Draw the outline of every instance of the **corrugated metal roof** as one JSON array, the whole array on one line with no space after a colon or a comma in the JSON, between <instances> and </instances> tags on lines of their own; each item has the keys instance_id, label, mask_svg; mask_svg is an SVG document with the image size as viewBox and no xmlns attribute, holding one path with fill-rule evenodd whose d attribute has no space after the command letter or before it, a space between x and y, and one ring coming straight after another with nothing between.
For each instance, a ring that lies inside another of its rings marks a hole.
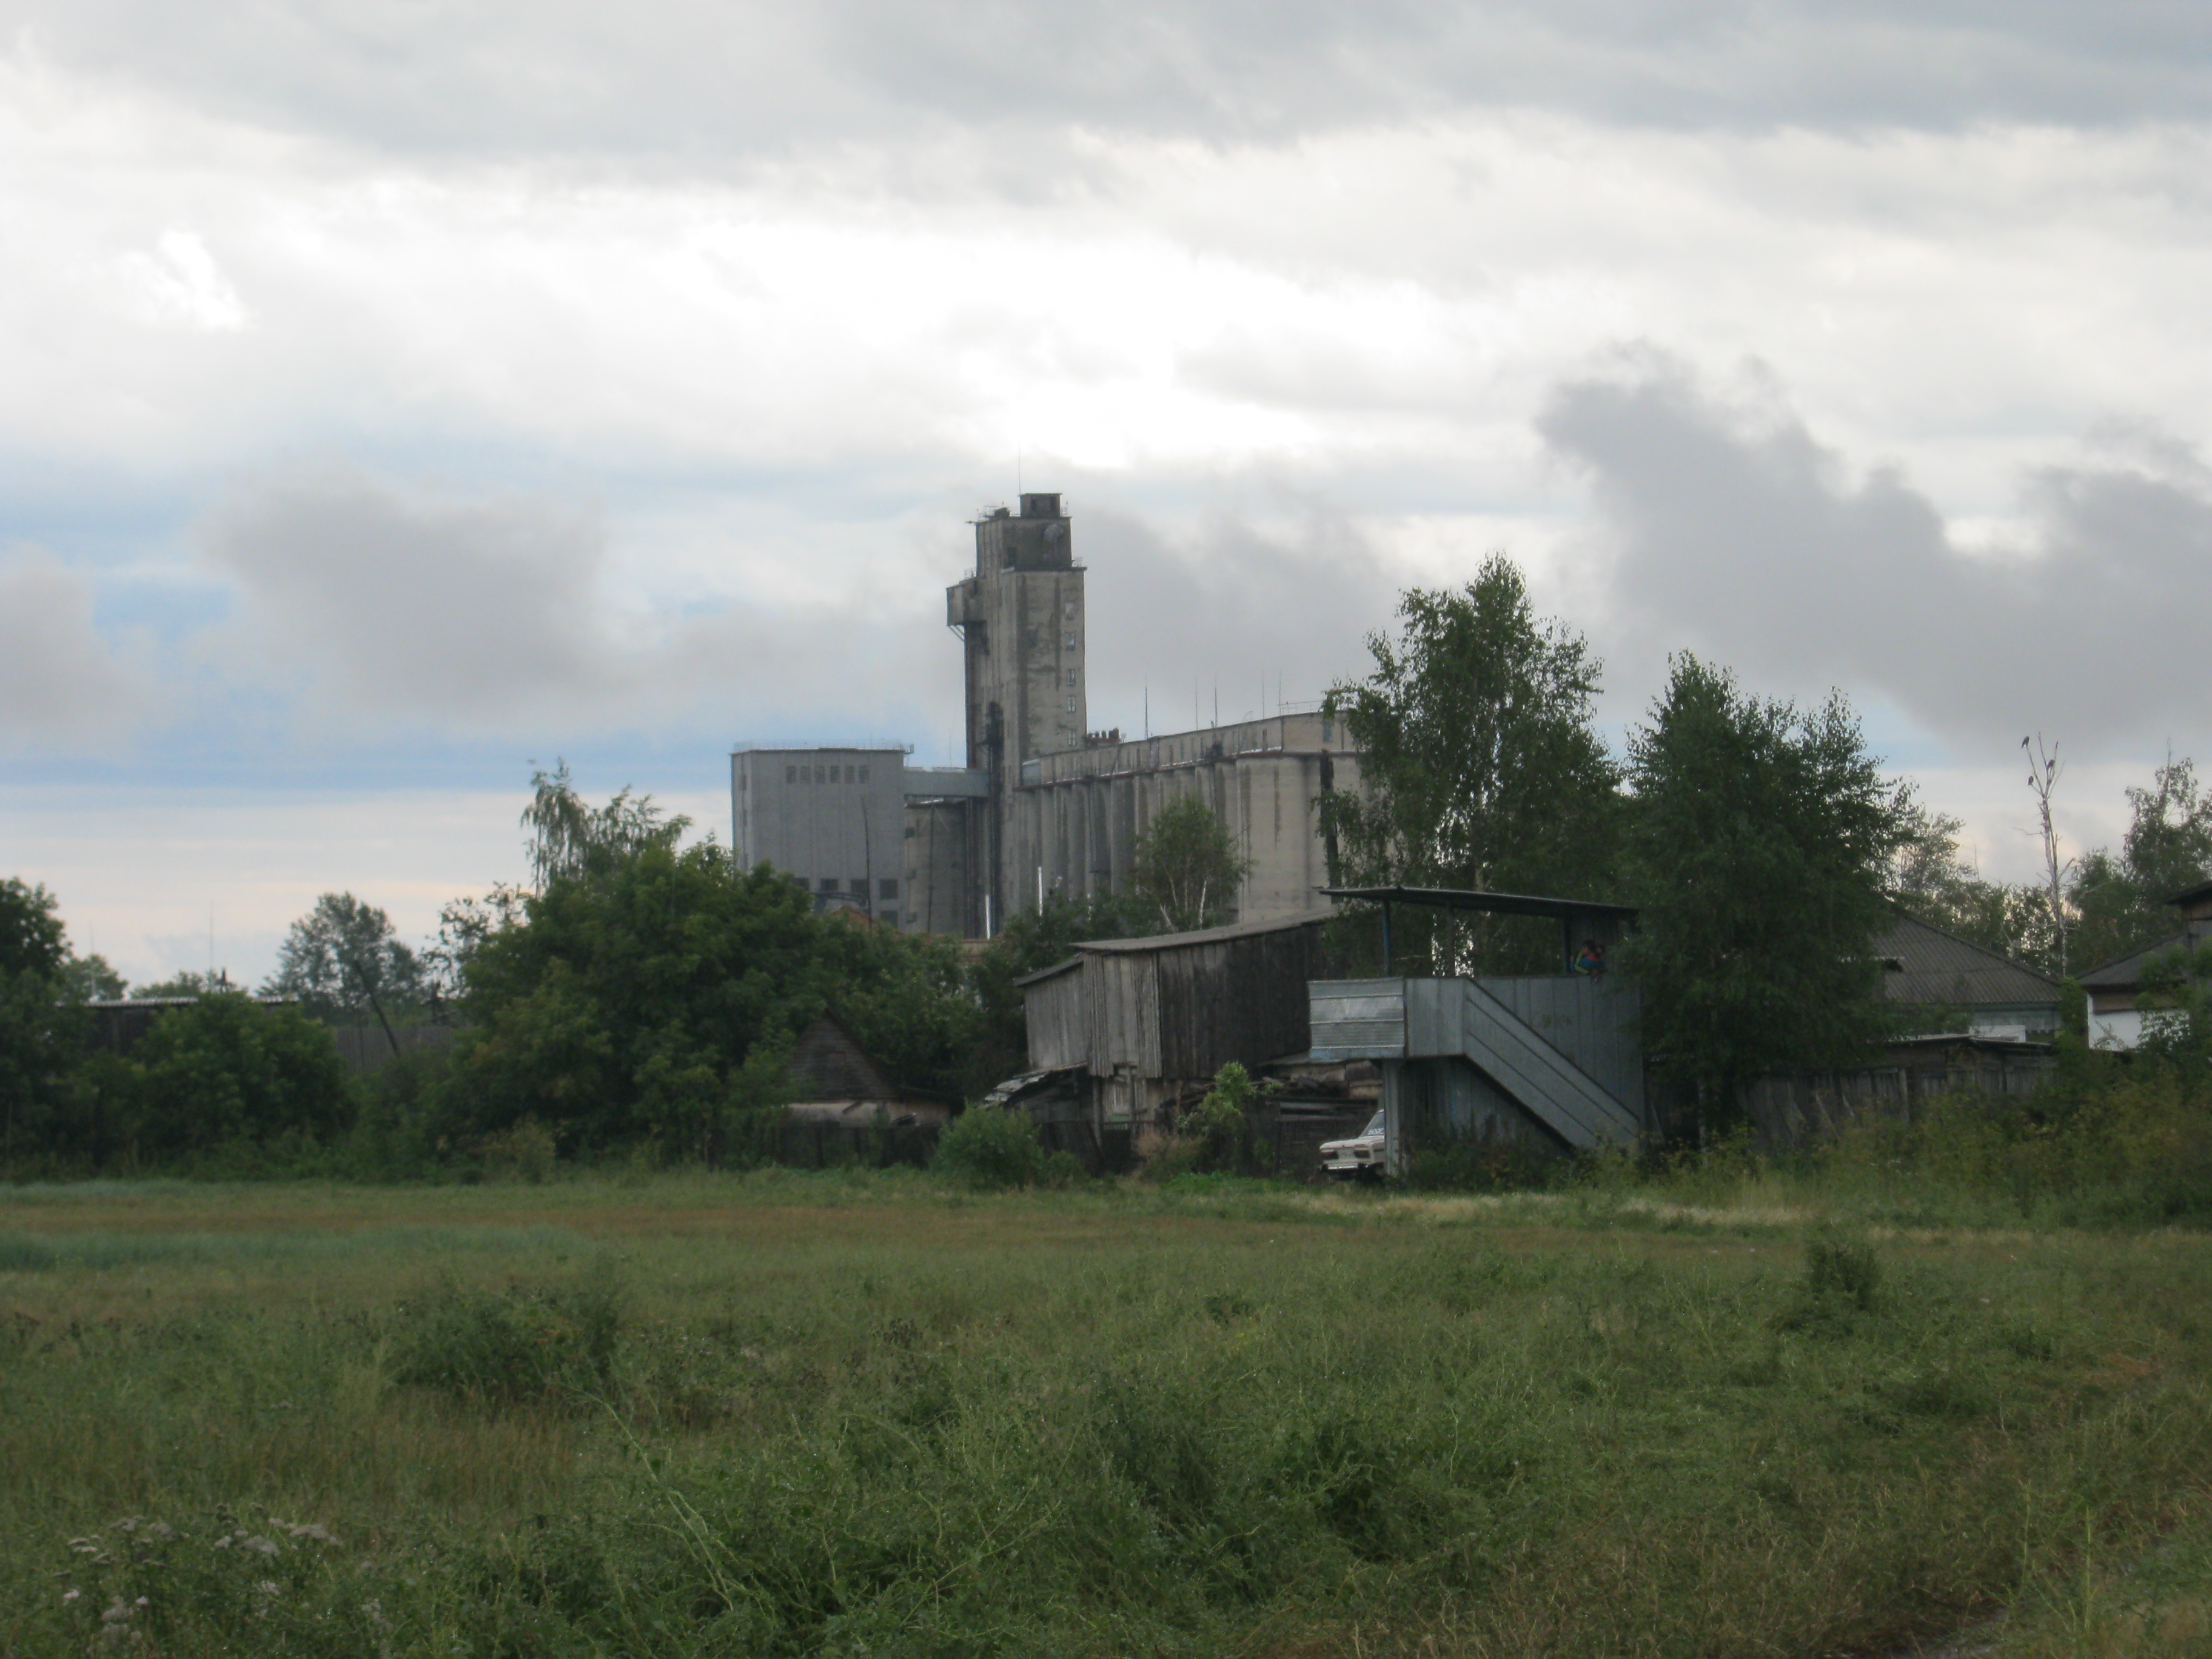
<instances>
[{"instance_id":1,"label":"corrugated metal roof","mask_svg":"<svg viewBox=\"0 0 2212 1659\"><path fill-rule=\"evenodd\" d=\"M1885 961L1881 990L1887 1000L1969 1007L2057 1005L2059 994L2058 984L2034 969L1899 912L1892 927L1875 939L1873 954Z\"/></svg>"},{"instance_id":2,"label":"corrugated metal roof","mask_svg":"<svg viewBox=\"0 0 2212 1659\"><path fill-rule=\"evenodd\" d=\"M2185 944L2186 933L2175 933L2107 962L2080 975L2078 982L2088 989L2130 989L2139 985L2143 967L2149 957Z\"/></svg>"},{"instance_id":3,"label":"corrugated metal roof","mask_svg":"<svg viewBox=\"0 0 2212 1659\"><path fill-rule=\"evenodd\" d=\"M1337 913L1332 908L1285 917L1232 924L1209 929L1129 939L1079 941L1074 948L1082 953L1121 953L1146 952L1209 944L1311 926L1334 920Z\"/></svg>"},{"instance_id":4,"label":"corrugated metal roof","mask_svg":"<svg viewBox=\"0 0 2212 1659\"><path fill-rule=\"evenodd\" d=\"M1608 915L1632 918L1638 914L1633 907L1607 902L1571 900L1549 896L1509 894L1487 890L1390 885L1369 887L1331 887L1319 890L1332 897L1510 915L1544 916L1571 921L1588 916Z\"/></svg>"}]
</instances>

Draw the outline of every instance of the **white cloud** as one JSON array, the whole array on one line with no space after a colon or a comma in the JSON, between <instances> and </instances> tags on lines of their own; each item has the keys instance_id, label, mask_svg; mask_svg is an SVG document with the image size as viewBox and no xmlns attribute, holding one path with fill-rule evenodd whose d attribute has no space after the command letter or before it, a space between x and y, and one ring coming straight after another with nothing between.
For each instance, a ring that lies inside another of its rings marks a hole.
<instances>
[{"instance_id":1,"label":"white cloud","mask_svg":"<svg viewBox=\"0 0 2212 1659\"><path fill-rule=\"evenodd\" d=\"M120 257L117 267L140 314L151 324L179 325L207 332L234 332L246 326L249 318L246 307L200 237L187 232L173 229L162 233L153 252L133 251Z\"/></svg>"},{"instance_id":2,"label":"white cloud","mask_svg":"<svg viewBox=\"0 0 2212 1659\"><path fill-rule=\"evenodd\" d=\"M0 749L16 751L65 749L110 750L147 711L149 687L142 673L122 661L94 628L92 584L46 550L28 549L0 556Z\"/></svg>"}]
</instances>

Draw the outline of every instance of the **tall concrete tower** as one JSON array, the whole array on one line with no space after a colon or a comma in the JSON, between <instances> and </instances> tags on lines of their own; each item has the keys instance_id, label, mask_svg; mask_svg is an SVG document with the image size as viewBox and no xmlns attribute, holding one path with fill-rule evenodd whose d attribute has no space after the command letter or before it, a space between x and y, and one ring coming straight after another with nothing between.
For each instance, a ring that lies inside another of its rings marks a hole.
<instances>
[{"instance_id":1,"label":"tall concrete tower","mask_svg":"<svg viewBox=\"0 0 2212 1659\"><path fill-rule=\"evenodd\" d=\"M1012 791L1021 781L1022 763L1039 756L1081 748L1085 741L1087 699L1085 675L1085 572L1073 560L1070 523L1057 493L1022 494L1018 517L1000 507L976 521L976 571L947 589L949 624L963 635L965 656L967 763L990 777L981 876L992 902L993 927L1008 913L1012 898L1001 852Z\"/></svg>"}]
</instances>

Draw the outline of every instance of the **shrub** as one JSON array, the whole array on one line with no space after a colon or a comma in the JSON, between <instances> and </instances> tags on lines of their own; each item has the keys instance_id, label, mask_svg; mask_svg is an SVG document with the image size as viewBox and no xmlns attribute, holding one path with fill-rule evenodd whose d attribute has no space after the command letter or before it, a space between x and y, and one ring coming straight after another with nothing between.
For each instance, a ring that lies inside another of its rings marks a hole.
<instances>
[{"instance_id":1,"label":"shrub","mask_svg":"<svg viewBox=\"0 0 2212 1659\"><path fill-rule=\"evenodd\" d=\"M1047 1157L1035 1126L1024 1111L975 1104L954 1119L943 1129L932 1165L958 1183L979 1190L1006 1189L1035 1184L1046 1171Z\"/></svg>"},{"instance_id":2,"label":"shrub","mask_svg":"<svg viewBox=\"0 0 2212 1659\"><path fill-rule=\"evenodd\" d=\"M163 1014L130 1058L139 1076L128 1149L148 1159L201 1157L222 1148L272 1144L288 1137L307 1144L325 1143L349 1127L355 1104L354 1084L328 1030L293 1006L263 1006L243 994L219 994Z\"/></svg>"},{"instance_id":3,"label":"shrub","mask_svg":"<svg viewBox=\"0 0 2212 1659\"><path fill-rule=\"evenodd\" d=\"M425 1303L404 1310L395 1347L394 1381L472 1400L511 1403L600 1393L611 1384L623 1316L623 1298L612 1281L599 1278L568 1287L515 1286L497 1292L445 1284Z\"/></svg>"}]
</instances>

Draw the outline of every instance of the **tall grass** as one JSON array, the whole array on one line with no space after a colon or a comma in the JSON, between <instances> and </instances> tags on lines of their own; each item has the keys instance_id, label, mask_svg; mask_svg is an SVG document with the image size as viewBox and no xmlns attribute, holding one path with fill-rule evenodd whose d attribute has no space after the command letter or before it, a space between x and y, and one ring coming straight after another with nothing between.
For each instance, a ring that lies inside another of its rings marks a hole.
<instances>
[{"instance_id":1,"label":"tall grass","mask_svg":"<svg viewBox=\"0 0 2212 1659\"><path fill-rule=\"evenodd\" d=\"M970 1197L924 1181L769 1176L417 1193L256 1188L225 1232L179 1190L15 1207L0 1292L0 1641L8 1652L629 1654L1878 1653L1972 1620L2070 1571L2087 1526L2112 1556L2142 1548L2212 1464L2212 1246L2191 1237L1951 1233L1917 1243L1849 1223L1694 1207L1690 1189L1375 1200L1237 1186Z\"/></svg>"}]
</instances>

